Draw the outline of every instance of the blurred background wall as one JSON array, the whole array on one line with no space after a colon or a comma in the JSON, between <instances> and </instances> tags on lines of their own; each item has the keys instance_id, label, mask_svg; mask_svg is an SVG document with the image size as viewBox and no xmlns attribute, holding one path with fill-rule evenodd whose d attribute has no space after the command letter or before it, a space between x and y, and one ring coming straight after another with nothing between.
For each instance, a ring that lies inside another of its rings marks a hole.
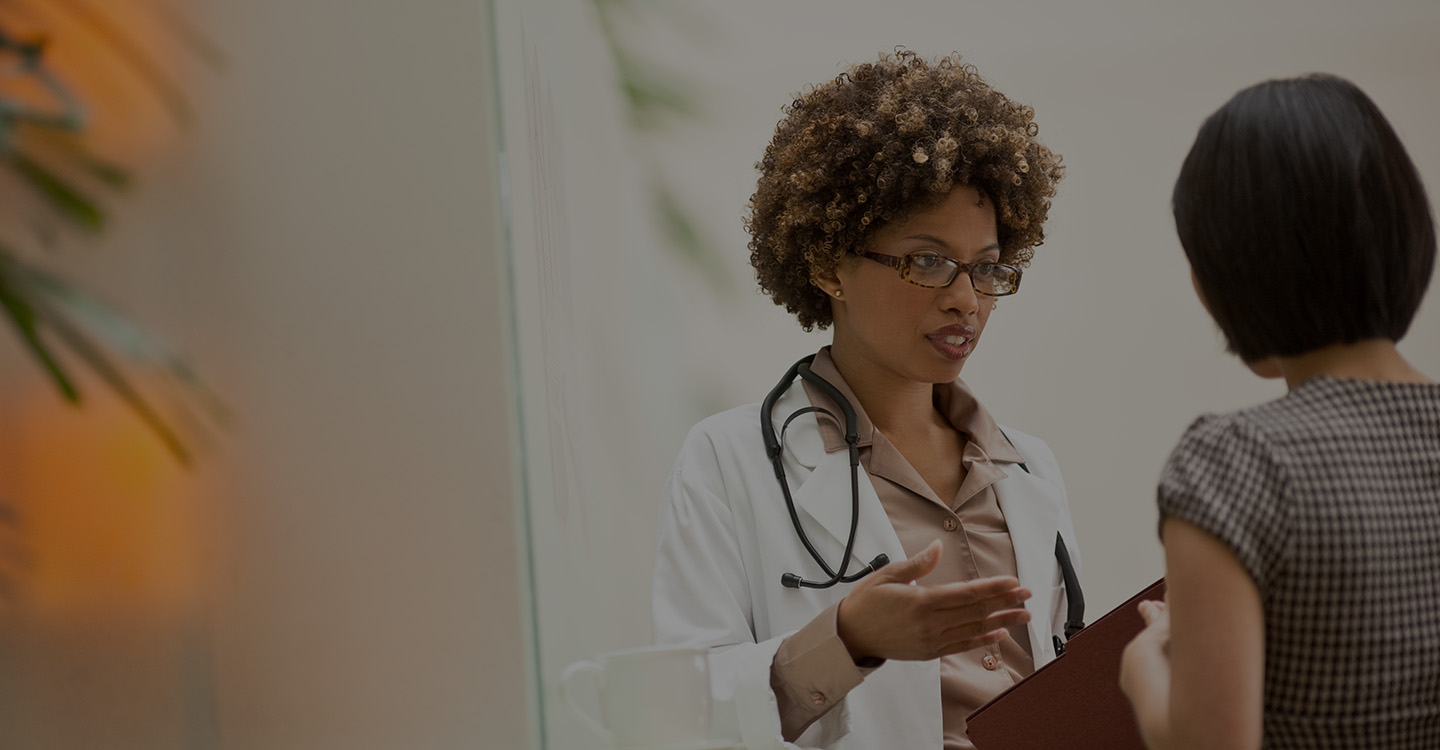
<instances>
[{"instance_id":1,"label":"blurred background wall","mask_svg":"<svg viewBox=\"0 0 1440 750\"><path fill-rule=\"evenodd\" d=\"M157 163L147 164L101 247L70 249L55 258L93 289L189 352L234 413L234 425L203 452L196 472L182 473L140 432L125 437L123 465L156 475L147 481L102 476L69 497L75 515L106 527L88 535L46 536L53 503L24 512L33 492L17 491L16 548L28 547L31 565L17 574L19 611L6 619L0 653L0 744L7 748L517 748L530 746L523 561L516 505L504 276L500 260L493 61L488 5L478 0L340 3L308 0L198 1L178 6L226 53L224 69L189 71L194 124ZM58 467L40 483L103 471L77 436L132 427L93 382L87 411L69 415L6 330L0 337L7 428L37 409L73 442L45 449ZM123 585L149 591L175 561L139 561L156 545L194 546L213 575L204 608L134 606ZM67 564L93 598L59 615L34 612L47 572ZM34 450L11 449L4 474L38 473ZM12 445L41 443L35 432L9 429ZM130 578L104 570L118 561L131 566Z\"/></svg>"}]
</instances>

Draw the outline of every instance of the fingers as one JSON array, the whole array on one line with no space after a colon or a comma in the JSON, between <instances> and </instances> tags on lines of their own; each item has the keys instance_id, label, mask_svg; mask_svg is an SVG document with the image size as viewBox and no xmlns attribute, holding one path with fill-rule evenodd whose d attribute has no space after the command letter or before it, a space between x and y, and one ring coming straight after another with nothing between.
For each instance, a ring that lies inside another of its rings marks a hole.
<instances>
[{"instance_id":1,"label":"fingers","mask_svg":"<svg viewBox=\"0 0 1440 750\"><path fill-rule=\"evenodd\" d=\"M982 611L981 616L995 610L1019 606L1032 596L1028 589L1020 588L1018 580L1012 577L1002 576L933 586L928 589L932 607L942 610L972 608Z\"/></svg>"},{"instance_id":2,"label":"fingers","mask_svg":"<svg viewBox=\"0 0 1440 750\"><path fill-rule=\"evenodd\" d=\"M934 658L946 655L959 653L997 644L1009 634L1009 627L1026 624L1029 620L1028 613L1021 611L1017 613L1005 613L1005 617L998 617L982 623L960 626L950 633L945 645L935 654Z\"/></svg>"},{"instance_id":3,"label":"fingers","mask_svg":"<svg viewBox=\"0 0 1440 750\"><path fill-rule=\"evenodd\" d=\"M1028 623L1031 618L1027 611L1013 609L994 613L980 619L954 622L935 639L936 651L930 658L967 651L996 643L1003 639L1008 633L1010 628Z\"/></svg>"},{"instance_id":4,"label":"fingers","mask_svg":"<svg viewBox=\"0 0 1440 750\"><path fill-rule=\"evenodd\" d=\"M1168 611L1165 602L1151 601L1142 601L1137 608L1145 624L1145 629L1132 640L1131 646L1127 648L1127 652L1133 649L1137 651L1150 650L1168 658L1170 634Z\"/></svg>"},{"instance_id":5,"label":"fingers","mask_svg":"<svg viewBox=\"0 0 1440 750\"><path fill-rule=\"evenodd\" d=\"M958 598L969 597L972 601L976 601L998 595L1018 588L1019 582L1014 576L997 576L986 578L980 578L952 583L944 584L933 587L936 591L943 591Z\"/></svg>"},{"instance_id":6,"label":"fingers","mask_svg":"<svg viewBox=\"0 0 1440 750\"><path fill-rule=\"evenodd\" d=\"M934 608L941 611L962 610L972 610L978 613L976 619L994 611L1021 607L1031 596L1031 591L1023 588L1011 588L991 596L977 597L967 594L954 594L950 592L943 592L936 596Z\"/></svg>"},{"instance_id":7,"label":"fingers","mask_svg":"<svg viewBox=\"0 0 1440 750\"><path fill-rule=\"evenodd\" d=\"M1004 639L1008 632L1004 629L996 629L976 637L953 642L936 654L935 658L948 655L960 653L993 645Z\"/></svg>"},{"instance_id":8,"label":"fingers","mask_svg":"<svg viewBox=\"0 0 1440 750\"><path fill-rule=\"evenodd\" d=\"M1139 613L1147 626L1153 624L1165 614L1166 610L1165 603L1151 600L1141 601L1138 607Z\"/></svg>"},{"instance_id":9,"label":"fingers","mask_svg":"<svg viewBox=\"0 0 1440 750\"><path fill-rule=\"evenodd\" d=\"M941 556L942 545L940 540L935 540L923 550L911 557L898 563L893 563L882 568L875 574L887 581L907 583L924 577L934 570L938 564Z\"/></svg>"},{"instance_id":10,"label":"fingers","mask_svg":"<svg viewBox=\"0 0 1440 750\"><path fill-rule=\"evenodd\" d=\"M1032 596L1028 590L1019 587L1016 579L1007 576L931 587L923 594L929 599L923 606L926 616L941 625L938 642L947 653L976 647L985 643L984 636L988 633L1028 622L1031 617L1022 604Z\"/></svg>"},{"instance_id":11,"label":"fingers","mask_svg":"<svg viewBox=\"0 0 1440 750\"><path fill-rule=\"evenodd\" d=\"M993 613L981 619L954 623L944 631L942 641L950 645L984 638L995 633L1004 634L1008 628L1028 623L1031 617L1027 611L1013 609Z\"/></svg>"}]
</instances>

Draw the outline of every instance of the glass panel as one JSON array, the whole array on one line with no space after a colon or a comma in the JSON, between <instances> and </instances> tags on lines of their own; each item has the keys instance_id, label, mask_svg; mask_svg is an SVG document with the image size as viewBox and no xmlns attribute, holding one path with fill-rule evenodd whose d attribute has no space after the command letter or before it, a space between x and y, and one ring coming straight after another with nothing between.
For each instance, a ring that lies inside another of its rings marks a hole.
<instances>
[{"instance_id":1,"label":"glass panel","mask_svg":"<svg viewBox=\"0 0 1440 750\"><path fill-rule=\"evenodd\" d=\"M624 108L605 38L598 33L587 4L552 0L496 0L506 187L526 500L532 554L542 711L547 748L593 748L599 740L559 699L557 677L568 664L604 651L649 643L649 575L657 502L674 453L674 440L695 417L699 403L672 346L683 334L675 313L680 301L664 272L673 259L663 256L652 225L646 176L631 157Z\"/></svg>"}]
</instances>

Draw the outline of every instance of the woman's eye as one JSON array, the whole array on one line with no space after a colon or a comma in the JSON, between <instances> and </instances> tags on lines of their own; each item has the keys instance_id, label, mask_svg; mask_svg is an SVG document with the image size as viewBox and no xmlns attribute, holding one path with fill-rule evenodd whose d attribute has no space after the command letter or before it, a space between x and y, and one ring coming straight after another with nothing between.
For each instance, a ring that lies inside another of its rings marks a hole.
<instances>
[{"instance_id":1,"label":"woman's eye","mask_svg":"<svg viewBox=\"0 0 1440 750\"><path fill-rule=\"evenodd\" d=\"M932 270L942 266L942 259L940 256L928 253L916 254L911 256L911 263L914 268L922 270Z\"/></svg>"},{"instance_id":2,"label":"woman's eye","mask_svg":"<svg viewBox=\"0 0 1440 750\"><path fill-rule=\"evenodd\" d=\"M972 273L979 276L988 277L996 276L999 270L996 264L990 261L982 261L972 265Z\"/></svg>"}]
</instances>

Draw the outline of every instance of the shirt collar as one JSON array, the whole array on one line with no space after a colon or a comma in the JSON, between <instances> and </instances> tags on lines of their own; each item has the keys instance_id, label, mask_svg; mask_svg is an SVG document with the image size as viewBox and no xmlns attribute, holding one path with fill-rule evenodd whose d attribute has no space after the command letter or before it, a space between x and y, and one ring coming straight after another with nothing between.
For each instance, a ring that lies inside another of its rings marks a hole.
<instances>
[{"instance_id":1,"label":"shirt collar","mask_svg":"<svg viewBox=\"0 0 1440 750\"><path fill-rule=\"evenodd\" d=\"M1024 459L1008 440L992 417L963 381L958 379L934 385L934 402L950 423L995 462L1022 463ZM857 417L858 447L868 447L873 444L875 428L858 400L835 366L828 346L819 350L810 366L810 371L832 384L852 405ZM817 388L802 379L802 383L811 405L829 410L835 415L833 420L821 412L816 414L826 453L831 453L845 449L843 413L836 403Z\"/></svg>"}]
</instances>

